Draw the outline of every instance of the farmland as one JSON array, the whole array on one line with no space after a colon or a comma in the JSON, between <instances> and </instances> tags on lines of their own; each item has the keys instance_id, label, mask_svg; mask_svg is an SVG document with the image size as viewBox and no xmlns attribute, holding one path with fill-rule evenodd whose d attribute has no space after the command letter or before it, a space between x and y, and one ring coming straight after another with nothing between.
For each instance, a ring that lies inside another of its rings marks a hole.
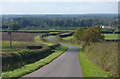
<instances>
[{"instance_id":1,"label":"farmland","mask_svg":"<svg viewBox=\"0 0 120 79\"><path fill-rule=\"evenodd\" d=\"M118 55L117 50L118 49L117 46L117 42L103 42L101 43L96 43L86 47L84 51L84 56L80 54L79 53L80 57L80 63L81 61L83 65L82 66L85 71L83 69L83 74L84 73L86 77L93 76L107 76L107 72L111 72L109 73L115 76L119 75L118 74L117 67L118 63L115 61L118 61L116 56ZM28 51L30 52L31 50L25 47L30 46L44 46L43 44L50 46L53 45L52 42L47 41L47 37L44 38L46 41L43 40L43 38L41 38L42 33L12 33L13 39L14 40L13 43L13 49L9 49L9 38L7 32L3 32L4 37L2 38L3 40L3 45L2 43L3 48L4 49L2 49L4 53L8 53L13 52L23 51L24 54L24 51ZM64 42L76 44L76 45L83 46L81 45L85 42L78 41L73 37L75 36L69 36L61 38L66 41ZM105 35L105 39L109 37L108 36L112 38L117 38L117 35L118 34L104 34ZM20 71L20 70L21 69L17 68L19 70L5 72L4 71L4 75L10 76L9 72L13 72L14 73L18 71ZM21 72L21 74L16 74L19 76L24 73L24 74L34 71L35 68L36 70L36 67L39 68L37 64L35 67L32 71L27 72L25 71ZM93 72L90 70L89 69L92 68L96 69L94 70L96 71L91 74L86 74L86 71L87 69L91 72L87 72L89 73ZM86 64L84 63L88 63L90 66L91 67L86 69ZM48 34L52 34L57 33L59 32L51 32ZM64 36L65 35L70 33L62 33L64 34L59 34ZM99 56L97 57L93 59L93 56ZM27 69L27 67L22 67L23 69ZM86 60L81 59L82 58L88 59ZM94 63L94 65L91 65L90 63ZM31 51L34 52L38 52L38 50L36 51ZM48 54L52 54L52 51L51 53L49 52ZM23 64L25 65L29 64L27 63L28 64ZM105 49L106 47L107 49L107 50ZM65 48L64 52L66 50ZM42 57L43 59L45 58L43 57ZM95 52L97 51L98 53ZM115 35L116 35L115 37L114 35ZM82 51L78 51L80 52ZM45 55L47 56L49 55ZM106 71L105 73L104 71L105 71ZM95 73L96 73L95 75L94 73ZM19 36L21 37L18 37ZM115 60L112 60L113 59ZM29 68L28 69L29 71Z\"/></svg>"},{"instance_id":2,"label":"farmland","mask_svg":"<svg viewBox=\"0 0 120 79\"><path fill-rule=\"evenodd\" d=\"M38 35L41 35L41 33L17 33L13 32L12 35L12 40L15 41L25 41L34 42L34 37ZM7 32L2 32L2 40L7 41L9 41L9 36Z\"/></svg>"},{"instance_id":3,"label":"farmland","mask_svg":"<svg viewBox=\"0 0 120 79\"><path fill-rule=\"evenodd\" d=\"M120 39L119 36L120 34L104 34L106 40L116 40Z\"/></svg>"},{"instance_id":4,"label":"farmland","mask_svg":"<svg viewBox=\"0 0 120 79\"><path fill-rule=\"evenodd\" d=\"M30 73L32 69L32 71L33 71L42 66L49 63L50 62L57 57L63 53L65 53L63 52L69 48L66 46L59 46L59 44L53 43L52 45L52 42L50 43L46 41L46 43L41 37L42 33L12 33L13 40L12 43L12 49L9 48L9 37L7 33L8 32L4 32L2 33L3 37L1 41L2 41L2 57L3 65L2 63L3 67L2 69L3 71L4 77L13 77L17 76L16 77L24 75L22 74ZM16 72L18 72L21 68L22 66L23 71L20 71L20 74L14 75L16 76L11 76L9 72L13 72L11 73L16 74ZM30 65L28 64L36 66L34 68L26 67L26 65ZM46 63L43 63L45 64L41 63L44 62L39 60L44 59L44 60ZM37 65L33 62L41 62ZM51 55L50 57L46 58L47 56ZM26 70L27 68L27 72L23 70ZM45 38L46 40L48 39L46 38ZM53 53L55 54L52 54ZM31 63L33 64L30 64Z\"/></svg>"},{"instance_id":5,"label":"farmland","mask_svg":"<svg viewBox=\"0 0 120 79\"><path fill-rule=\"evenodd\" d=\"M0 56L1 62L0 66L1 70L0 79L12 79L37 78L48 77L48 78L52 77L56 78L58 77L65 78L63 77L73 78L92 79L98 79L98 77L110 79L115 79L119 76L120 72L119 73L118 67L120 63L118 59L118 52L120 40L119 36L120 34L118 12L118 2L97 2L94 0L87 2L82 2L78 0L73 0L72 2L68 0L62 1L63 0L58 1L40 0L36 2L33 0L23 0L21 3L19 0L15 0L11 1L6 0L1 2L2 6L0 9L4 9L0 13L1 17L0 18L0 33L2 37L0 40L1 47L0 52Z\"/></svg>"},{"instance_id":6,"label":"farmland","mask_svg":"<svg viewBox=\"0 0 120 79\"><path fill-rule=\"evenodd\" d=\"M40 44L34 41L34 37L37 35L42 35L39 33L14 33L13 31L12 36L12 49L9 48L10 44L9 40L9 36L7 32L2 32L2 52L4 52L5 54L5 52L9 53L10 52L24 50L28 50L27 47L28 46L39 46Z\"/></svg>"}]
</instances>

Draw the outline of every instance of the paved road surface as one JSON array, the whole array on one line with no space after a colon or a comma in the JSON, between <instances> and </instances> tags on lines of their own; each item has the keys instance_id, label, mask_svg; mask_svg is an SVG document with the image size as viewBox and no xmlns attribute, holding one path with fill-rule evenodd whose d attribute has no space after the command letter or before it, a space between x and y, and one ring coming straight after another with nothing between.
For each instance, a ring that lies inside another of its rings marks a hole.
<instances>
[{"instance_id":1,"label":"paved road surface","mask_svg":"<svg viewBox=\"0 0 120 79\"><path fill-rule=\"evenodd\" d=\"M82 77L82 74L78 58L78 47L67 44L64 45L66 45L70 48L63 54L57 58L47 65L31 73L24 76L22 77ZM49 37L48 39L52 41L56 41L52 39L54 38L53 37Z\"/></svg>"}]
</instances>

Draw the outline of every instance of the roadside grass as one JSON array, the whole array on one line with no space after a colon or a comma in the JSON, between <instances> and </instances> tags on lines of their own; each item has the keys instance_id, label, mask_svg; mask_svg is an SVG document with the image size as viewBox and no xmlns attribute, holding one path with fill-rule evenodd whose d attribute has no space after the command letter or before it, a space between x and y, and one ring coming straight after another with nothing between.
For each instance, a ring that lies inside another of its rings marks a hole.
<instances>
[{"instance_id":1,"label":"roadside grass","mask_svg":"<svg viewBox=\"0 0 120 79\"><path fill-rule=\"evenodd\" d=\"M76 46L79 48L79 53L78 53L80 65L81 65L82 73L84 77L107 77L111 74L109 73L104 71L97 66L89 60L85 53L82 51L82 47L76 44L68 42L60 41L59 39L55 38L54 37L55 40L61 42L65 43ZM71 38L71 37L70 36L70 38ZM68 39L68 38L67 37L67 39Z\"/></svg>"},{"instance_id":2,"label":"roadside grass","mask_svg":"<svg viewBox=\"0 0 120 79\"><path fill-rule=\"evenodd\" d=\"M58 35L64 35L69 34L71 33L63 33L61 34Z\"/></svg>"},{"instance_id":3,"label":"roadside grass","mask_svg":"<svg viewBox=\"0 0 120 79\"><path fill-rule=\"evenodd\" d=\"M120 39L120 37L119 39L120 34L104 34L106 40L115 40Z\"/></svg>"},{"instance_id":4,"label":"roadside grass","mask_svg":"<svg viewBox=\"0 0 120 79\"><path fill-rule=\"evenodd\" d=\"M82 49L79 45L79 54L78 52L79 60L80 64L82 68L82 72L85 78L86 77L109 77L110 73L104 71L94 64L89 60L85 53L83 53Z\"/></svg>"},{"instance_id":5,"label":"roadside grass","mask_svg":"<svg viewBox=\"0 0 120 79\"><path fill-rule=\"evenodd\" d=\"M69 40L74 38L74 36L70 36L69 37L65 37L62 39L66 40Z\"/></svg>"},{"instance_id":6,"label":"roadside grass","mask_svg":"<svg viewBox=\"0 0 120 79\"><path fill-rule=\"evenodd\" d=\"M35 42L42 44L45 44L49 46L53 45L53 43L48 43L44 41L41 39L40 38L39 34L38 36L35 36L34 38Z\"/></svg>"},{"instance_id":7,"label":"roadside grass","mask_svg":"<svg viewBox=\"0 0 120 79\"><path fill-rule=\"evenodd\" d=\"M32 72L47 64L49 63L59 56L63 53L68 49L68 47L64 45L61 45L58 49L52 50L55 52L45 58L38 61L34 63L28 64L20 68L16 69L12 71L4 72L2 74L2 79L6 78L5 79L7 78L12 79L13 78L17 78Z\"/></svg>"},{"instance_id":8,"label":"roadside grass","mask_svg":"<svg viewBox=\"0 0 120 79\"><path fill-rule=\"evenodd\" d=\"M84 51L86 55L89 59L90 60L94 63L99 67L105 71L110 72L113 76L117 77L119 75L118 71L119 73L118 68L118 63L119 65L118 59L118 55L119 51L118 48L119 50L118 43L119 42L103 42L99 43L91 44L90 46L86 46L85 50Z\"/></svg>"},{"instance_id":9,"label":"roadside grass","mask_svg":"<svg viewBox=\"0 0 120 79\"><path fill-rule=\"evenodd\" d=\"M60 33L58 32L49 32L49 34Z\"/></svg>"},{"instance_id":10,"label":"roadside grass","mask_svg":"<svg viewBox=\"0 0 120 79\"><path fill-rule=\"evenodd\" d=\"M53 44L58 44L56 42L48 40L49 37L50 37L52 36L48 36L43 38L46 40L47 40L48 43Z\"/></svg>"}]
</instances>

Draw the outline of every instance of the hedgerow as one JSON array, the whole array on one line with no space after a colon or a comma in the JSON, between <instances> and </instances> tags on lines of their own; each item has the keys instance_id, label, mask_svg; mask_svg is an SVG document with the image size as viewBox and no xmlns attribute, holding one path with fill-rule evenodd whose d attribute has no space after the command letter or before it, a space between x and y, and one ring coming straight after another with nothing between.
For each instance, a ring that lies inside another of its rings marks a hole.
<instances>
[{"instance_id":1,"label":"hedgerow","mask_svg":"<svg viewBox=\"0 0 120 79\"><path fill-rule=\"evenodd\" d=\"M55 48L60 46L60 44L56 44L56 45L49 46L45 46L40 49L25 51L15 53L0 53L1 54L0 57L1 59L2 57L2 70L5 71L11 70L15 68L19 67L26 64L34 62L43 58L44 58L49 55L53 52L55 52L50 50L54 49L55 49Z\"/></svg>"}]
</instances>

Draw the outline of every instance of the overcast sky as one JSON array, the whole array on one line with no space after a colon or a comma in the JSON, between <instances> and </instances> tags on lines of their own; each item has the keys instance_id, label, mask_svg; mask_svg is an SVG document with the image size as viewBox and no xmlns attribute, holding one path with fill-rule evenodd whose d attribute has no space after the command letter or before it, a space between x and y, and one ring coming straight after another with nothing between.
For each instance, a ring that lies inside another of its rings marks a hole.
<instances>
[{"instance_id":1,"label":"overcast sky","mask_svg":"<svg viewBox=\"0 0 120 79\"><path fill-rule=\"evenodd\" d=\"M19 0L21 1L15 0L1 0L0 3L1 7L0 5L0 14L87 14L104 13L109 13L113 14L118 13L118 2L119 0L95 0L87 1L89 0L84 0L84 3L83 0L38 0L40 1L36 0Z\"/></svg>"}]
</instances>

